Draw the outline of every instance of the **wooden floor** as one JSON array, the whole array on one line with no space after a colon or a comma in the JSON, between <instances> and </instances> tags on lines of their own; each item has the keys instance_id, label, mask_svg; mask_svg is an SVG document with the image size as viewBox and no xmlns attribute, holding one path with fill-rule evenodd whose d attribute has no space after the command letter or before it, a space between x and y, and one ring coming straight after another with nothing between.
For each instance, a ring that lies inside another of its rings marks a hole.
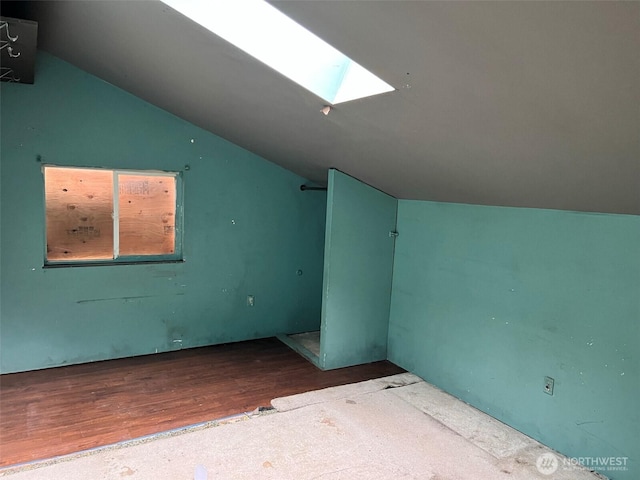
<instances>
[{"instance_id":1,"label":"wooden floor","mask_svg":"<svg viewBox=\"0 0 640 480\"><path fill-rule=\"evenodd\" d=\"M0 467L71 453L180 427L217 419L269 405L272 398L333 386L362 381L403 372L400 368L387 361L323 372L274 338L115 360L0 376Z\"/></svg>"}]
</instances>

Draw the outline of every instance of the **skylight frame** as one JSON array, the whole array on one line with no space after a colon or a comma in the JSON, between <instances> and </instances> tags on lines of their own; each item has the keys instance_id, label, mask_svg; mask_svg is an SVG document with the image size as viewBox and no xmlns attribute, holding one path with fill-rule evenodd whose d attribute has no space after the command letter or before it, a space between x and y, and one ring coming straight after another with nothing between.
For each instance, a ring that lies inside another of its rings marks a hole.
<instances>
[{"instance_id":1,"label":"skylight frame","mask_svg":"<svg viewBox=\"0 0 640 480\"><path fill-rule=\"evenodd\" d=\"M268 3L262 0L161 0L167 5L224 39L332 105L394 91L395 88Z\"/></svg>"}]
</instances>

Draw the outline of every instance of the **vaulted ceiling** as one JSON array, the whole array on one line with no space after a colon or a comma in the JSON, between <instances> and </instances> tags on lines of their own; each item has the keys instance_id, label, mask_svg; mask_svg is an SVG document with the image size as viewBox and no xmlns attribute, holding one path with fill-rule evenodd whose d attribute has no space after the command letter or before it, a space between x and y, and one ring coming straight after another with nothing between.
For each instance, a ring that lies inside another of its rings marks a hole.
<instances>
[{"instance_id":1,"label":"vaulted ceiling","mask_svg":"<svg viewBox=\"0 0 640 480\"><path fill-rule=\"evenodd\" d=\"M24 17L39 21L39 47L137 96L315 182L326 182L327 168L335 167L398 198L633 214L640 214L640 2L312 1L273 1L276 7L394 86L395 92L336 105L327 117L320 112L325 102L158 1L79 1L22 3Z\"/></svg>"}]
</instances>

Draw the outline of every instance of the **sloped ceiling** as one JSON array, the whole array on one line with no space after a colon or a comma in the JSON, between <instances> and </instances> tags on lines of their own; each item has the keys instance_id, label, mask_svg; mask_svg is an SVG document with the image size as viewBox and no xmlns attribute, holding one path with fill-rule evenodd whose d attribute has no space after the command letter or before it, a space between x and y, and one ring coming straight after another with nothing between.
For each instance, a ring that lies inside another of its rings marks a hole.
<instances>
[{"instance_id":1,"label":"sloped ceiling","mask_svg":"<svg viewBox=\"0 0 640 480\"><path fill-rule=\"evenodd\" d=\"M337 105L327 117L320 112L325 102L157 1L62 1L29 3L24 15L39 22L39 47L127 91L315 182L326 183L327 168L335 167L398 198L633 214L640 212L640 2L524 2L350 1L276 1L272 4L396 87L396 92Z\"/></svg>"}]
</instances>

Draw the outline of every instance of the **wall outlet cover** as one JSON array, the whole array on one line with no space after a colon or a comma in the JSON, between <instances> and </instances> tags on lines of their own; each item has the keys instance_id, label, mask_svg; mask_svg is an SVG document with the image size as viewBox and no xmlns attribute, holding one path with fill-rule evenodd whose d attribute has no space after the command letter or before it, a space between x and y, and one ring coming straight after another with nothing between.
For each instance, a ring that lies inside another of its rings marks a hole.
<instances>
[{"instance_id":1,"label":"wall outlet cover","mask_svg":"<svg viewBox=\"0 0 640 480\"><path fill-rule=\"evenodd\" d=\"M544 392L550 395L553 395L554 387L554 379L550 377L546 376L545 375L544 382Z\"/></svg>"}]
</instances>

